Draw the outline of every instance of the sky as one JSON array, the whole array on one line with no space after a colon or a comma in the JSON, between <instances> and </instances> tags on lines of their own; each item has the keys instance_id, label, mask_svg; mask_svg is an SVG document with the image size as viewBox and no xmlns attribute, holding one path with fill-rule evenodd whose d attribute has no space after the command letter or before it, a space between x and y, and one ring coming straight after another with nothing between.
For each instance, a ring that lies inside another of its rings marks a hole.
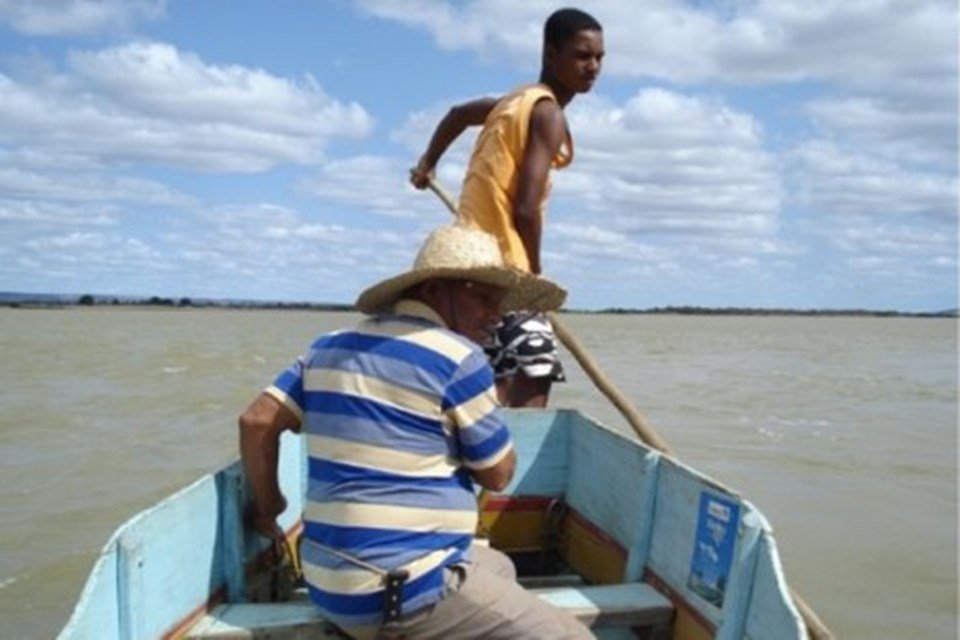
<instances>
[{"instance_id":1,"label":"sky","mask_svg":"<svg viewBox=\"0 0 960 640\"><path fill-rule=\"evenodd\" d=\"M503 0L0 0L0 290L351 303L365 286L407 269L427 232L450 219L439 198L408 185L408 177L440 117L454 104L481 96L499 96L538 77L543 20L563 2ZM577 96L566 109L576 149L572 166L554 173L543 244L543 272L569 289L568 309L641 308L678 306L935 311L957 308L958 141L957 9L954 0L597 0L578 3L603 23L606 54L602 75L590 94ZM437 179L448 192L457 193L477 129L471 128L441 158Z\"/></svg>"}]
</instances>

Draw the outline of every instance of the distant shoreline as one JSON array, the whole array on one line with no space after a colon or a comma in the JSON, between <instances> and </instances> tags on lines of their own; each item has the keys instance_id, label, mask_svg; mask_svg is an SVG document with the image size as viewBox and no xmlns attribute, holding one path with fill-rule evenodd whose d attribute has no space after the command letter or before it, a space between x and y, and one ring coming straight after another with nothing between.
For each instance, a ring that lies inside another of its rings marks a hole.
<instances>
[{"instance_id":1,"label":"distant shoreline","mask_svg":"<svg viewBox=\"0 0 960 640\"><path fill-rule=\"evenodd\" d=\"M121 307L198 309L257 310L291 310L333 312L357 312L351 304L244 300L224 300L200 298L137 297L84 294L80 295L60 294L39 294L0 292L0 307L37 309L77 307ZM613 307L596 310L564 309L558 312L564 314L600 315L679 315L702 316L789 316L812 317L853 317L958 318L958 310L954 309L932 312L909 312L893 310L846 309L808 309L729 307L705 307L684 305L655 307L645 309Z\"/></svg>"},{"instance_id":2,"label":"distant shoreline","mask_svg":"<svg viewBox=\"0 0 960 640\"><path fill-rule=\"evenodd\" d=\"M910 312L890 310L844 309L805 309L771 308L727 307L669 306L646 309L630 309L610 308L594 311L576 311L576 313L590 313L612 315L622 314L631 315L685 315L708 316L792 316L815 317L900 317L923 318L958 318L958 309L933 312Z\"/></svg>"}]
</instances>

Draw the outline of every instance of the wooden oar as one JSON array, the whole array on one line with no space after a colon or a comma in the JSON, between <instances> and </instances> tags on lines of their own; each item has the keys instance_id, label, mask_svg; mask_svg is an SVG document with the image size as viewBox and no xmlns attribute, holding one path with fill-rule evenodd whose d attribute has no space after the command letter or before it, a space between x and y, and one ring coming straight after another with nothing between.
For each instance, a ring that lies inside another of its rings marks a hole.
<instances>
[{"instance_id":1,"label":"wooden oar","mask_svg":"<svg viewBox=\"0 0 960 640\"><path fill-rule=\"evenodd\" d=\"M673 455L673 451L646 420L633 404L616 386L603 371L579 340L557 317L556 313L548 313L549 320L553 324L555 332L562 343L572 355L597 388L610 400L628 422L642 442L668 455ZM428 179L427 187L437 195L455 217L459 216L457 206L452 197L432 179Z\"/></svg>"},{"instance_id":2,"label":"wooden oar","mask_svg":"<svg viewBox=\"0 0 960 640\"><path fill-rule=\"evenodd\" d=\"M555 313L548 313L549 318L554 327L555 333L598 389L602 393L610 400L628 422L642 442L666 454L674 456L674 451L644 418L631 401L620 391L603 371L579 340L558 319ZM788 586L792 598L812 640L833 640L835 637L801 596L793 588ZM426 186L437 195L455 217L459 216L457 206L451 196L430 177Z\"/></svg>"}]
</instances>

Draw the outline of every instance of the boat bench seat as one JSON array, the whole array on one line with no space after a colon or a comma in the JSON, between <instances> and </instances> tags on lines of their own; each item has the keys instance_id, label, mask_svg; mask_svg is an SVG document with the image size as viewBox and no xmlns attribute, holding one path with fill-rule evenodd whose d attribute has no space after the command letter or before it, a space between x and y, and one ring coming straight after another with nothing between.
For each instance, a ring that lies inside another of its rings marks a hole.
<instances>
[{"instance_id":1,"label":"boat bench seat","mask_svg":"<svg viewBox=\"0 0 960 640\"><path fill-rule=\"evenodd\" d=\"M568 611L585 624L594 628L617 626L667 628L672 624L674 609L669 600L646 583L627 583L611 585L551 587L530 589L539 597L554 606ZM228 604L218 606L191 628L185 636L186 640L244 640L268 638L272 640L305 640L309 638L337 638L336 632L325 629L327 624L310 601L298 600L293 602Z\"/></svg>"},{"instance_id":2,"label":"boat bench seat","mask_svg":"<svg viewBox=\"0 0 960 640\"><path fill-rule=\"evenodd\" d=\"M619 626L640 627L669 627L672 623L674 612L673 603L647 583L625 583L623 584L532 589L531 591L552 605L570 612L586 625L594 628Z\"/></svg>"},{"instance_id":3,"label":"boat bench seat","mask_svg":"<svg viewBox=\"0 0 960 640\"><path fill-rule=\"evenodd\" d=\"M198 621L184 636L184 640L245 640L258 639L283 640L305 640L317 638L340 638L335 632L327 629L327 622L323 619L318 610L310 601L297 600L288 602L266 603L244 603L219 605Z\"/></svg>"}]
</instances>

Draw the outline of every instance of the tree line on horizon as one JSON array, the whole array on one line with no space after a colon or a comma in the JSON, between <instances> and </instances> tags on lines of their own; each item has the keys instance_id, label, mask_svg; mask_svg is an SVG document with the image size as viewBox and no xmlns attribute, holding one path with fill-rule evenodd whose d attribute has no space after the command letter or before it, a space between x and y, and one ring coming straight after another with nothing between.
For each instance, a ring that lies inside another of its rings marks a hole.
<instances>
[{"instance_id":1,"label":"tree line on horizon","mask_svg":"<svg viewBox=\"0 0 960 640\"><path fill-rule=\"evenodd\" d=\"M301 302L263 301L152 296L146 297L97 295L86 293L79 296L24 295L8 297L2 304L15 307L24 304L51 306L62 306L74 304L81 306L107 305L152 306L176 308L204 307L248 309L279 309L333 311L356 311L352 304ZM610 307L597 310L563 309L560 313L627 315L659 314L663 315L740 316L860 316L883 317L958 317L958 309L953 309L936 312L905 312L893 310L846 309L805 309L737 307L706 307L691 305L670 305L643 309L623 307Z\"/></svg>"}]
</instances>

